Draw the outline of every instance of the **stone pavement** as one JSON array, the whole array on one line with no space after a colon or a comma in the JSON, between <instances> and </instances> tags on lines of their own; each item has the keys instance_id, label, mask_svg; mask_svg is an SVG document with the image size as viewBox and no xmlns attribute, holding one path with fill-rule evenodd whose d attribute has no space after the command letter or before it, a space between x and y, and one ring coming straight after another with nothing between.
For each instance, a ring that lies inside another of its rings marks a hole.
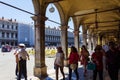
<instances>
[{"instance_id":1,"label":"stone pavement","mask_svg":"<svg viewBox=\"0 0 120 80\"><path fill-rule=\"evenodd\" d=\"M85 78L83 75L83 67L81 66L79 66L78 70L79 74L79 78L81 78L78 80L93 80L92 77L93 74L91 70L89 70L87 71L87 75ZM45 79L43 80L55 80L55 70L53 69L51 69L47 71L48 73L48 77ZM66 66L64 69L66 80L70 80L68 78L68 69ZM40 80L40 79L34 76L29 76L28 74L28 80ZM104 73L105 77L104 75L104 80L110 80L110 79L107 73L105 75L105 71ZM73 71L72 76L72 80L76 80L76 76ZM59 70L59 80L63 80L61 79L63 78L61 73L60 72ZM119 75L119 80L120 78L120 73ZM16 80L15 78L14 80ZM22 80L24 80L23 78ZM99 80L98 78L97 80Z\"/></svg>"},{"instance_id":2,"label":"stone pavement","mask_svg":"<svg viewBox=\"0 0 120 80\"><path fill-rule=\"evenodd\" d=\"M78 70L80 79L81 80L92 80L92 71L88 71L87 76L85 77L83 77L83 67L81 66L80 65ZM49 71L48 69L48 77L44 80L55 80L55 70L54 69L50 69ZM64 69L66 80L68 80L68 68L66 66ZM28 76L28 80L39 80L39 79L33 76L29 77ZM72 76L72 80L76 80L76 76L73 71ZM60 72L59 70L59 80L63 80L61 79L63 78L61 73Z\"/></svg>"},{"instance_id":3,"label":"stone pavement","mask_svg":"<svg viewBox=\"0 0 120 80\"><path fill-rule=\"evenodd\" d=\"M15 74L14 69L15 71L15 64L16 66L15 62L15 58L13 54L14 51L13 51L9 53L1 53L0 51L0 80L16 80ZM48 66L47 69L48 77L44 80L55 80L55 71L53 67L55 66L50 64L54 64L54 58L46 58L46 65ZM39 79L33 75L34 61L34 56L32 55L30 55L30 59L31 60L27 61L27 68L28 80L41 80ZM83 75L83 68L80 64L79 67L78 71L79 71L80 80L92 80L92 71L88 71L88 73L87 77L84 78ZM66 77L66 80L68 79L68 69L66 66L64 69ZM73 80L77 79L75 77L75 75L73 72L72 78ZM108 76L107 75L103 78L105 78L105 80L110 80ZM62 76L60 72L59 73L59 80L62 79ZM120 76L119 75L119 80L120 80ZM22 80L24 80L23 78Z\"/></svg>"},{"instance_id":4,"label":"stone pavement","mask_svg":"<svg viewBox=\"0 0 120 80\"><path fill-rule=\"evenodd\" d=\"M83 75L83 67L81 66L80 65L78 70L80 79L78 80L93 80L92 76L93 74L91 70L89 70L87 71L87 75L85 78ZM49 72L49 73L47 78L44 80L55 80L55 70L53 69L47 71ZM66 80L68 80L68 69L66 66L64 69ZM109 76L108 75L105 71L104 73L104 80L110 80ZM30 76L28 80L41 80L35 77L31 77L30 79ZM76 76L73 71L72 76L72 80L76 80ZM63 78L61 73L60 72L59 70L59 80L63 80L61 79ZM119 80L120 78L120 73L119 75ZM98 77L97 80L99 80ZM105 73L106 73L106 74L105 75Z\"/></svg>"},{"instance_id":5,"label":"stone pavement","mask_svg":"<svg viewBox=\"0 0 120 80\"><path fill-rule=\"evenodd\" d=\"M80 79L81 80L88 80L89 77L89 80L92 80L92 76L89 76L93 74L92 73L91 71L88 71L87 77L83 77L83 67L81 66L80 65L78 70ZM49 71L52 73L50 73L48 78L45 79L47 80L55 80L55 70L53 71L54 70ZM68 80L68 68L66 66L64 69L66 80ZM76 80L76 76L73 71L72 76L72 80ZM63 80L61 79L63 78L61 73L60 72L59 70L59 80ZM90 73L91 73L91 74L90 75Z\"/></svg>"}]
</instances>

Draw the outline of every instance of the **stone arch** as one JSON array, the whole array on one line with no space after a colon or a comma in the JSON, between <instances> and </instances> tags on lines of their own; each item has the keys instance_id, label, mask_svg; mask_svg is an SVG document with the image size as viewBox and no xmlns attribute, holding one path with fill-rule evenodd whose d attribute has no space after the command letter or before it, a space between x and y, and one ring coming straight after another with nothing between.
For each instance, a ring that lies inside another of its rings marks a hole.
<instances>
[{"instance_id":1,"label":"stone arch","mask_svg":"<svg viewBox=\"0 0 120 80\"><path fill-rule=\"evenodd\" d=\"M54 3L54 4L58 10L60 17L61 22L61 26L64 25L66 25L66 21L67 22L65 18L65 14L62 8L59 3Z\"/></svg>"}]
</instances>

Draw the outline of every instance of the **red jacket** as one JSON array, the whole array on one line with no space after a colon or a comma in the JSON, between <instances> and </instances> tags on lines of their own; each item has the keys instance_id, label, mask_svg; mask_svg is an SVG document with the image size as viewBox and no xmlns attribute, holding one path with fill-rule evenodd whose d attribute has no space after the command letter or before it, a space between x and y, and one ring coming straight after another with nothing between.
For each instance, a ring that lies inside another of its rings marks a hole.
<instances>
[{"instance_id":1,"label":"red jacket","mask_svg":"<svg viewBox=\"0 0 120 80\"><path fill-rule=\"evenodd\" d=\"M69 58L69 64L76 63L77 64L79 60L79 57L78 53L71 52Z\"/></svg>"},{"instance_id":2,"label":"red jacket","mask_svg":"<svg viewBox=\"0 0 120 80\"><path fill-rule=\"evenodd\" d=\"M103 70L103 53L102 52L96 53L95 51L92 55L93 62L96 64L97 68L97 70Z\"/></svg>"}]
</instances>

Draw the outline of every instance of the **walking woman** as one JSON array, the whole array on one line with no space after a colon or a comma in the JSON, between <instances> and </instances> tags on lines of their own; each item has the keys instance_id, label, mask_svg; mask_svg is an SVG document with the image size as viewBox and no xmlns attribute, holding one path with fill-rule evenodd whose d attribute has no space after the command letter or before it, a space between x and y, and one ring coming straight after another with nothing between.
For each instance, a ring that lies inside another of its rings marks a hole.
<instances>
[{"instance_id":1,"label":"walking woman","mask_svg":"<svg viewBox=\"0 0 120 80\"><path fill-rule=\"evenodd\" d=\"M79 80L78 67L79 56L78 53L77 49L73 46L72 45L70 55L68 59L69 59L69 80L73 80L71 79L72 73L71 65L73 64L77 65L76 66L74 70L75 74L76 74L76 78L78 78L75 80Z\"/></svg>"},{"instance_id":2,"label":"walking woman","mask_svg":"<svg viewBox=\"0 0 120 80\"><path fill-rule=\"evenodd\" d=\"M56 73L56 80L60 80L58 78L59 68L63 76L63 80L65 80L65 77L63 69L64 67L64 54L61 47L57 47L56 59L55 60L54 65Z\"/></svg>"},{"instance_id":3,"label":"walking woman","mask_svg":"<svg viewBox=\"0 0 120 80\"><path fill-rule=\"evenodd\" d=\"M97 76L97 72L99 75L99 80L103 80L103 59L104 53L101 45L97 45L95 48L95 50L92 55L92 59L96 66L96 68L93 72L93 80L96 80Z\"/></svg>"},{"instance_id":4,"label":"walking woman","mask_svg":"<svg viewBox=\"0 0 120 80\"><path fill-rule=\"evenodd\" d=\"M89 53L86 47L85 46L84 44L81 48L80 57L81 64L83 65L84 69L84 77L86 77L87 72L87 68L86 67L88 63L89 57Z\"/></svg>"}]
</instances>

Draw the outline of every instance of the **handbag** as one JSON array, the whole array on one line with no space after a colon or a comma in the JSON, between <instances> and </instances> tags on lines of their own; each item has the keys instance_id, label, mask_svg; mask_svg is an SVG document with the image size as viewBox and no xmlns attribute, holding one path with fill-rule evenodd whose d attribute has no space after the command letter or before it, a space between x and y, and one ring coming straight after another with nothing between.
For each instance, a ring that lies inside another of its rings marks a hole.
<instances>
[{"instance_id":1,"label":"handbag","mask_svg":"<svg viewBox=\"0 0 120 80\"><path fill-rule=\"evenodd\" d=\"M70 64L70 68L73 70L75 70L77 68L77 64Z\"/></svg>"},{"instance_id":2,"label":"handbag","mask_svg":"<svg viewBox=\"0 0 120 80\"><path fill-rule=\"evenodd\" d=\"M89 63L88 61L87 68L89 70L95 70L96 68L96 64L95 63L90 61Z\"/></svg>"}]
</instances>

